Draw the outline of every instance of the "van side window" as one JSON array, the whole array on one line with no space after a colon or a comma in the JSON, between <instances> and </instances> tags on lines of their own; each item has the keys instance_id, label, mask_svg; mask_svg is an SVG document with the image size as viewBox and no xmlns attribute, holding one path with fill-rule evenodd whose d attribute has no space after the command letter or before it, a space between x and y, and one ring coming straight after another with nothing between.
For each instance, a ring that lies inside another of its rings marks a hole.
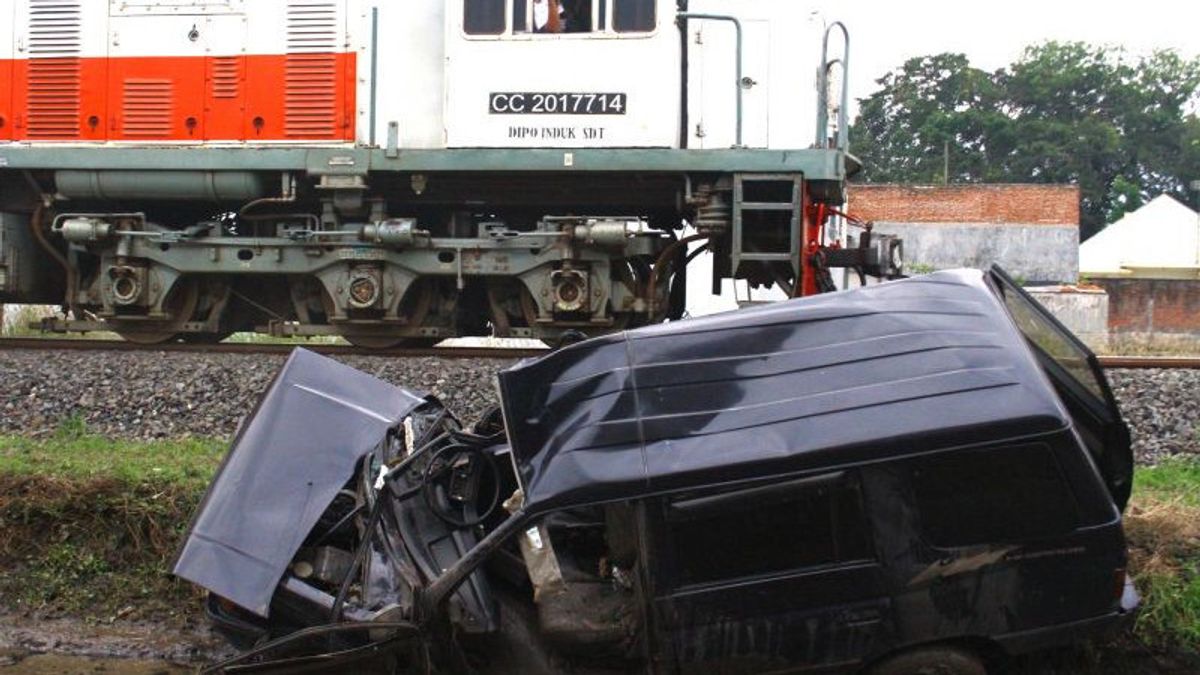
<instances>
[{"instance_id":1,"label":"van side window","mask_svg":"<svg viewBox=\"0 0 1200 675\"><path fill-rule=\"evenodd\" d=\"M499 35L504 33L506 29L505 13L506 9L506 0L464 0L464 31L471 35Z\"/></svg>"},{"instance_id":2,"label":"van side window","mask_svg":"<svg viewBox=\"0 0 1200 675\"><path fill-rule=\"evenodd\" d=\"M617 32L649 32L654 30L656 25L656 0L613 0L613 29Z\"/></svg>"},{"instance_id":3,"label":"van side window","mask_svg":"<svg viewBox=\"0 0 1200 675\"><path fill-rule=\"evenodd\" d=\"M833 476L802 480L711 495L676 498L666 503L666 525L677 585L683 586L784 572L796 569L873 558L857 483L843 472Z\"/></svg>"},{"instance_id":4,"label":"van side window","mask_svg":"<svg viewBox=\"0 0 1200 675\"><path fill-rule=\"evenodd\" d=\"M976 451L952 452L918 461L912 472L914 490L925 537L929 543L942 548L1025 540L1070 532L1078 525L1077 507L1050 448L1040 444Z\"/></svg>"}]
</instances>

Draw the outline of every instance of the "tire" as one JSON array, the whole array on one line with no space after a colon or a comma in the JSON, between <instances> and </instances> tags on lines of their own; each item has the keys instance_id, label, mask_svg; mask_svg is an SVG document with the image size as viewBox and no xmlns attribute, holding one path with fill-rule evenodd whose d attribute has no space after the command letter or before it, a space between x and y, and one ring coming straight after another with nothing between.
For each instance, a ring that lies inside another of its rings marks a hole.
<instances>
[{"instance_id":1,"label":"tire","mask_svg":"<svg viewBox=\"0 0 1200 675\"><path fill-rule=\"evenodd\" d=\"M966 649L946 646L920 648L887 658L867 671L867 675L987 675L987 670L978 655Z\"/></svg>"}]
</instances>

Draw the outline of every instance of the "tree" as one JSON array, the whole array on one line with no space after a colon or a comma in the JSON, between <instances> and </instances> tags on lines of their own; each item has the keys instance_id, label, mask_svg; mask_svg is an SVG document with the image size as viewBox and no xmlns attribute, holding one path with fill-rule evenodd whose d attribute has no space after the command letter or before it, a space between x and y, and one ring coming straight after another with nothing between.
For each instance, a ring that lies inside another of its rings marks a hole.
<instances>
[{"instance_id":1,"label":"tree","mask_svg":"<svg viewBox=\"0 0 1200 675\"><path fill-rule=\"evenodd\" d=\"M851 146L867 163L867 175L872 182L940 182L944 180L944 152L948 142L952 153L950 164L955 173L948 179L966 181L977 180L987 171L989 147L986 140L993 135L1003 135L1009 120L997 110L1000 92L990 74L970 66L966 55L950 53L909 59L898 72L888 74L878 81L882 89L861 102L860 116L851 129Z\"/></svg>"},{"instance_id":2,"label":"tree","mask_svg":"<svg viewBox=\"0 0 1200 675\"><path fill-rule=\"evenodd\" d=\"M991 74L974 68L962 54L947 54L913 59L878 81L882 88L862 101L860 114L851 130L852 149L865 161L865 181L936 182L1022 182L1079 184L1082 193L1081 220L1085 237L1156 195L1166 193L1187 200L1187 186L1200 170L1200 124L1195 113L1200 77L1200 60L1185 60L1174 51L1161 51L1134 61L1122 50L1076 43L1048 43L1028 48L1016 64ZM944 143L950 143L950 176L942 168Z\"/></svg>"}]
</instances>

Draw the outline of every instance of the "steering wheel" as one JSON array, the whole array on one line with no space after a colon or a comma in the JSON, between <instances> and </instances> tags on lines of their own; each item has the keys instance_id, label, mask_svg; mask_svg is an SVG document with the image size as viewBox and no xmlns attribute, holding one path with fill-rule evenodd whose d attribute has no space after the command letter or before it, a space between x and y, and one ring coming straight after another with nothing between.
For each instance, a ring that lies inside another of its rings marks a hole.
<instances>
[{"instance_id":1,"label":"steering wheel","mask_svg":"<svg viewBox=\"0 0 1200 675\"><path fill-rule=\"evenodd\" d=\"M430 458L423 472L422 491L426 503L435 516L456 529L470 528L483 522L494 513L500 501L501 492L500 477L494 458L481 447L459 443L452 443L437 450Z\"/></svg>"}]
</instances>

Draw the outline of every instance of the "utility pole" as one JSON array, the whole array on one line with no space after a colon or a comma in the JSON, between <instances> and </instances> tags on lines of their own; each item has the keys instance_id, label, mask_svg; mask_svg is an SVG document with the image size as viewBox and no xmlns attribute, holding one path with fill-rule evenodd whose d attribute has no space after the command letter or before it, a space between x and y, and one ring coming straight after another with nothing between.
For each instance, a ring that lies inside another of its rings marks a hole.
<instances>
[{"instance_id":1,"label":"utility pole","mask_svg":"<svg viewBox=\"0 0 1200 675\"><path fill-rule=\"evenodd\" d=\"M949 181L949 167L950 163L949 156L949 140L944 140L944 157L943 180L944 185L948 185Z\"/></svg>"},{"instance_id":2,"label":"utility pole","mask_svg":"<svg viewBox=\"0 0 1200 675\"><path fill-rule=\"evenodd\" d=\"M1200 179L1190 181L1189 187L1196 196L1195 200L1197 208L1197 227L1196 262L1197 266L1200 266Z\"/></svg>"}]
</instances>

